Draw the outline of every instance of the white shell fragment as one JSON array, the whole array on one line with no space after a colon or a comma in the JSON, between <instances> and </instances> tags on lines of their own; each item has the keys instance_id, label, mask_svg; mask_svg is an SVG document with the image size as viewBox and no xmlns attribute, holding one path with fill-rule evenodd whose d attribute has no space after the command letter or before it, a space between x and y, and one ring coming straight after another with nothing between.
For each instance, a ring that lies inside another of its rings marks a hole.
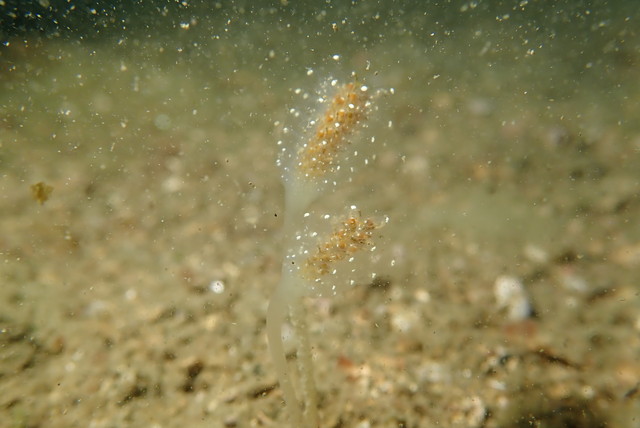
<instances>
[{"instance_id":1,"label":"white shell fragment","mask_svg":"<svg viewBox=\"0 0 640 428\"><path fill-rule=\"evenodd\" d=\"M507 309L507 317L512 321L521 321L530 317L533 313L533 309L529 297L521 280L515 277L505 275L497 278L494 287L494 293L499 309Z\"/></svg>"}]
</instances>

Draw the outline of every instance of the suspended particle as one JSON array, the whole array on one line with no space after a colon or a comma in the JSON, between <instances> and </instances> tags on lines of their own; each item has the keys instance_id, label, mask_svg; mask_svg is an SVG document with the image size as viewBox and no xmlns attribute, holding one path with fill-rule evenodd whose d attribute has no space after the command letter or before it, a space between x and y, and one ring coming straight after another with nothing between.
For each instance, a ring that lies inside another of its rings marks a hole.
<instances>
[{"instance_id":1,"label":"suspended particle","mask_svg":"<svg viewBox=\"0 0 640 428\"><path fill-rule=\"evenodd\" d=\"M44 204L49 198L53 191L53 187L42 182L37 182L39 183L34 184L30 187L31 189L33 199L40 203L40 205Z\"/></svg>"},{"instance_id":2,"label":"suspended particle","mask_svg":"<svg viewBox=\"0 0 640 428\"><path fill-rule=\"evenodd\" d=\"M225 285L223 281L219 280L213 280L209 285L209 290L216 294L221 294L223 293L225 289Z\"/></svg>"}]
</instances>

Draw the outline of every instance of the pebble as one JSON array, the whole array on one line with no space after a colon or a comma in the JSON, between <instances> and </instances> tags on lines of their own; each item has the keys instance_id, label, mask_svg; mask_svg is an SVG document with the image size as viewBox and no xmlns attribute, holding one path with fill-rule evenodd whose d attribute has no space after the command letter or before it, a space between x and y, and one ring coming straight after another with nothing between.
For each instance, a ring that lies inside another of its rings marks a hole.
<instances>
[{"instance_id":1,"label":"pebble","mask_svg":"<svg viewBox=\"0 0 640 428\"><path fill-rule=\"evenodd\" d=\"M504 275L497 278L494 287L494 293L499 309L506 309L507 313L508 319L512 321L521 321L531 317L533 310L529 297L521 280L517 277Z\"/></svg>"}]
</instances>

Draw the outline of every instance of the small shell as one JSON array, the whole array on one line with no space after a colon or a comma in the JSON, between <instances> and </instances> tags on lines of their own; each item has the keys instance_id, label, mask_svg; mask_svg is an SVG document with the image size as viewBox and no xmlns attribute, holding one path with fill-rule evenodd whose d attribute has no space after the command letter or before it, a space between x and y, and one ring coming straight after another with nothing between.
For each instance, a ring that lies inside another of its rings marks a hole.
<instances>
[{"instance_id":1,"label":"small shell","mask_svg":"<svg viewBox=\"0 0 640 428\"><path fill-rule=\"evenodd\" d=\"M506 308L509 320L514 321L522 321L532 316L533 310L529 297L521 280L515 277L505 275L497 278L494 287L494 293L499 309Z\"/></svg>"}]
</instances>

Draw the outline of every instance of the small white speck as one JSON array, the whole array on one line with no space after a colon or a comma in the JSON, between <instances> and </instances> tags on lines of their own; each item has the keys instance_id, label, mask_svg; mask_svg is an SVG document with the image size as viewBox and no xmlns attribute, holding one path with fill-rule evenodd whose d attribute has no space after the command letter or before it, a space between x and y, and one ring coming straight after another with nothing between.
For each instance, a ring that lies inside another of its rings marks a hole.
<instances>
[{"instance_id":1,"label":"small white speck","mask_svg":"<svg viewBox=\"0 0 640 428\"><path fill-rule=\"evenodd\" d=\"M511 276L504 275L497 278L494 285L494 295L499 308L507 308L509 319L513 321L521 321L531 316L533 311L529 298L524 285L519 278Z\"/></svg>"},{"instance_id":2,"label":"small white speck","mask_svg":"<svg viewBox=\"0 0 640 428\"><path fill-rule=\"evenodd\" d=\"M224 283L220 280L214 280L210 283L209 288L212 292L216 294L220 294L224 292L225 288L225 287Z\"/></svg>"}]
</instances>

